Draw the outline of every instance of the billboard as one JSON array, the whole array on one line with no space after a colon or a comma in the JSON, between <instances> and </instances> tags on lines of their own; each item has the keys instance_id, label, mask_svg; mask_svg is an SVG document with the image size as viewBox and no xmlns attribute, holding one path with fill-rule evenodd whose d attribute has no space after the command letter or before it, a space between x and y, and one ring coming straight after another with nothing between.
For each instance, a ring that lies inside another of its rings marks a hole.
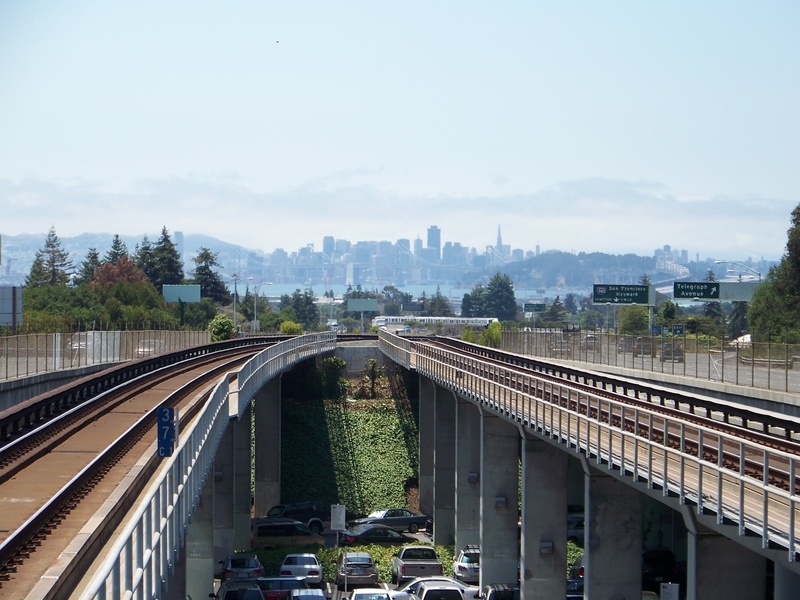
<instances>
[{"instance_id":1,"label":"billboard","mask_svg":"<svg viewBox=\"0 0 800 600\"><path fill-rule=\"evenodd\" d=\"M162 290L162 294L165 302L170 302L174 303L181 301L185 303L194 302L200 302L201 290L201 286L197 284L192 285L163 285Z\"/></svg>"},{"instance_id":2,"label":"billboard","mask_svg":"<svg viewBox=\"0 0 800 600\"><path fill-rule=\"evenodd\" d=\"M347 311L352 312L378 312L378 300L373 298L374 299L347 299Z\"/></svg>"},{"instance_id":3,"label":"billboard","mask_svg":"<svg viewBox=\"0 0 800 600\"><path fill-rule=\"evenodd\" d=\"M14 286L0 286L0 325L7 326L22 325L22 287Z\"/></svg>"}]
</instances>

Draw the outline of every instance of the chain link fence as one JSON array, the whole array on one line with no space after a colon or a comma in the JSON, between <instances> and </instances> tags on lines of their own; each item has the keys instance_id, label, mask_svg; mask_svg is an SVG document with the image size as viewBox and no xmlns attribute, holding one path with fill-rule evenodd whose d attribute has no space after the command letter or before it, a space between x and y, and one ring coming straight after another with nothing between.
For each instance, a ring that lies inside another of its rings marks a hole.
<instances>
[{"instance_id":1,"label":"chain link fence","mask_svg":"<svg viewBox=\"0 0 800 600\"><path fill-rule=\"evenodd\" d=\"M94 365L115 363L178 350L211 342L210 331L140 330L136 331L89 331L70 333L31 334L0 337L0 381L25 377L54 371L74 369Z\"/></svg>"},{"instance_id":2,"label":"chain link fence","mask_svg":"<svg viewBox=\"0 0 800 600\"><path fill-rule=\"evenodd\" d=\"M739 340L723 341L713 338L642 336L630 336L596 332L565 332L554 330L510 331L503 331L502 348L510 352L556 360L565 360L698 378L711 381L791 393L800 393L800 345L743 342Z\"/></svg>"}]
</instances>

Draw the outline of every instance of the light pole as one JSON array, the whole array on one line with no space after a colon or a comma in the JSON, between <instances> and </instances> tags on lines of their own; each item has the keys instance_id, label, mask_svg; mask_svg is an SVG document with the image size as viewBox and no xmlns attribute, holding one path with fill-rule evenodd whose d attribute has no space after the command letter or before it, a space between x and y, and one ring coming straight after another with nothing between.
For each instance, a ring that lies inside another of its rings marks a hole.
<instances>
[{"instance_id":1,"label":"light pole","mask_svg":"<svg viewBox=\"0 0 800 600\"><path fill-rule=\"evenodd\" d=\"M715 260L715 264L730 264L739 266L753 274L757 276L759 283L763 280L760 272L753 268L743 263L735 261L721 260ZM738 279L741 281L741 274Z\"/></svg>"},{"instance_id":2,"label":"light pole","mask_svg":"<svg viewBox=\"0 0 800 600\"><path fill-rule=\"evenodd\" d=\"M237 327L237 320L236 307L238 291L237 290L237 284L240 279L252 280L253 277L242 278L237 274L234 273L231 277L231 279L234 283L233 308L233 318L234 332L236 335Z\"/></svg>"}]
</instances>

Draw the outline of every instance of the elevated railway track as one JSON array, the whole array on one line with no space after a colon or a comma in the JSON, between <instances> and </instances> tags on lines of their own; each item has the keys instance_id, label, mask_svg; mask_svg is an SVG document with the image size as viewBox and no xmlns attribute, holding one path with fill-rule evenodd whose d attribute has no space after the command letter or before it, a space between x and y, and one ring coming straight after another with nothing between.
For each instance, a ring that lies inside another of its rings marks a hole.
<instances>
[{"instance_id":1,"label":"elevated railway track","mask_svg":"<svg viewBox=\"0 0 800 600\"><path fill-rule=\"evenodd\" d=\"M75 558L53 579L45 597L66 597L60 590L71 588L95 557L95 551L112 533L160 463L154 446L157 410L164 406L177 407L183 423L190 424L207 398L216 381L277 340L260 340L181 352L115 368L34 399L0 415L3 433L0 457L0 597L23 598L43 580L71 543L114 495L111 510L106 511L101 522L93 523L94 532L85 538L85 548L71 550Z\"/></svg>"},{"instance_id":2,"label":"elevated railway track","mask_svg":"<svg viewBox=\"0 0 800 600\"><path fill-rule=\"evenodd\" d=\"M577 454L655 496L675 499L674 505L692 506L699 519L715 525L729 536L758 539L756 546L772 559L787 559L792 569L799 573L797 545L800 489L800 420L770 411L604 373L591 371L554 360L540 360L449 339L425 338L403 338L382 332L381 347L392 359L519 425L523 429ZM726 527L735 526L733 535Z\"/></svg>"}]
</instances>

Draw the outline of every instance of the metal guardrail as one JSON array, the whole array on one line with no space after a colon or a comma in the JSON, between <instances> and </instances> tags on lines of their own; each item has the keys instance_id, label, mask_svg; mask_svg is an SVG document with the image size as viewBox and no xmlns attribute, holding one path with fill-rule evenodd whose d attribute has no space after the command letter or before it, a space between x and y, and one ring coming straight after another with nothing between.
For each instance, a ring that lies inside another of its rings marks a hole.
<instances>
[{"instance_id":1,"label":"metal guardrail","mask_svg":"<svg viewBox=\"0 0 800 600\"><path fill-rule=\"evenodd\" d=\"M211 470L215 454L230 419L234 416L229 406L231 393L229 378L225 377L217 384L209 401L194 423L183 431L173 456L165 460L158 477L139 502L130 522L109 552L108 557L91 581L81 598L95 600L161 597L162 577L174 563L176 554L185 544L185 530L199 500L208 475ZM336 337L332 331L293 338L267 348L252 359L239 371L238 410L243 410L263 383L294 364L318 354L335 349Z\"/></svg>"},{"instance_id":2,"label":"metal guardrail","mask_svg":"<svg viewBox=\"0 0 800 600\"><path fill-rule=\"evenodd\" d=\"M800 457L740 438L734 434L686 422L678 416L667 416L662 411L638 407L594 393L581 391L529 374L436 346L412 342L382 331L379 336L379 347L390 358L405 366L413 364L418 373L538 435L586 456L629 479L634 484L662 490L664 496L674 495L684 503L694 503L698 516L707 511L715 513L718 524L733 523L738 527L738 535L760 535L763 549L776 545L787 549L788 566L799 571L797 537L800 532L800 499L795 490L800 473ZM715 449L716 460L710 462L702 452L690 453L688 448L692 443L697 447ZM759 464L766 475L758 479L748 473L746 464ZM783 474L789 490L782 487L768 475L777 471ZM552 397L569 399L565 406L544 399Z\"/></svg>"}]
</instances>

